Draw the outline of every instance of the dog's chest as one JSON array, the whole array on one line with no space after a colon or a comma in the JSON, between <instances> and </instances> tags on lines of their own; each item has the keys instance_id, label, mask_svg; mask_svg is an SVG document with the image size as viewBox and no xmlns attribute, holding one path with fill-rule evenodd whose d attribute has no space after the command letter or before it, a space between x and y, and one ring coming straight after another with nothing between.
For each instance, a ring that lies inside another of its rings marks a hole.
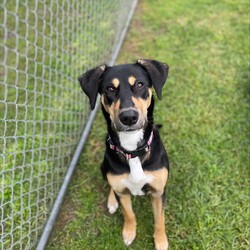
<instances>
[{"instance_id":1,"label":"dog's chest","mask_svg":"<svg viewBox=\"0 0 250 250\"><path fill-rule=\"evenodd\" d=\"M128 162L130 169L130 173L127 178L122 179L121 181L123 186L128 189L133 195L143 195L145 194L143 190L142 189L146 184L150 184L154 177L152 175L146 174L144 172L142 166L142 164L139 157L134 157L136 158L129 159ZM123 148L130 151L136 150L138 142L143 139L143 130L139 130L137 131L128 133L124 132L120 132L119 135L120 142Z\"/></svg>"},{"instance_id":2,"label":"dog's chest","mask_svg":"<svg viewBox=\"0 0 250 250\"><path fill-rule=\"evenodd\" d=\"M146 184L150 184L150 182L155 178L151 175L147 174L145 174L142 168L141 162L138 156L137 158L130 159L129 162L130 169L130 173L127 178L122 179L121 181L125 188L129 189L132 195L145 195L145 191L144 193L143 188Z\"/></svg>"}]
</instances>

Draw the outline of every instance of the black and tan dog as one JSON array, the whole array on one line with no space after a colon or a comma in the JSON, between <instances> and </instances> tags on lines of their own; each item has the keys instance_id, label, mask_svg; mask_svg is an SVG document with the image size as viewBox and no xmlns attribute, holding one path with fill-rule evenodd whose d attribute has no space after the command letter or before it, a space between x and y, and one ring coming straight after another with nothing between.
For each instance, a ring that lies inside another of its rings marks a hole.
<instances>
[{"instance_id":1,"label":"black and tan dog","mask_svg":"<svg viewBox=\"0 0 250 250\"><path fill-rule=\"evenodd\" d=\"M117 210L119 201L122 207L124 217L123 238L125 245L130 245L136 237L136 221L131 202L131 195L139 195L150 194L151 196L155 223L154 228L154 234L155 248L158 250L166 250L168 247L168 242L165 230L165 217L164 213L165 193L165 187L168 177L169 164L167 155L156 127L153 123L153 119L154 99L152 93L153 86L159 99L161 99L162 88L167 78L168 72L168 66L164 63L159 62L155 60L141 59L134 64L127 64L110 67L103 65L90 70L79 77L79 80L82 88L89 98L91 107L93 110L99 92L101 97L102 111L107 122L108 132L106 143L106 150L101 169L111 188L108 199L108 209L111 214Z\"/></svg>"}]
</instances>

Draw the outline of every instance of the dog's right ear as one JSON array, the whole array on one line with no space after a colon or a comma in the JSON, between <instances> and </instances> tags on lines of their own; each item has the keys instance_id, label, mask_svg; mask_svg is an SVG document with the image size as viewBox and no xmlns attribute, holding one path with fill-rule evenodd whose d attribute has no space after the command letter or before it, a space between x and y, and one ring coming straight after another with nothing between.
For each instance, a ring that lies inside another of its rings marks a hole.
<instances>
[{"instance_id":1,"label":"dog's right ear","mask_svg":"<svg viewBox=\"0 0 250 250\"><path fill-rule=\"evenodd\" d=\"M97 98L99 85L101 77L105 71L107 67L106 65L102 65L88 71L81 75L78 79L80 83L81 87L85 93L88 97L90 102L91 109L93 110L95 107L96 100Z\"/></svg>"},{"instance_id":2,"label":"dog's right ear","mask_svg":"<svg viewBox=\"0 0 250 250\"><path fill-rule=\"evenodd\" d=\"M155 60L147 59L139 59L137 62L140 66L144 68L148 73L150 78L151 78L152 84L156 92L158 98L161 99L162 93L162 89L165 82L167 78L168 74L168 65L165 63L160 62Z\"/></svg>"}]
</instances>

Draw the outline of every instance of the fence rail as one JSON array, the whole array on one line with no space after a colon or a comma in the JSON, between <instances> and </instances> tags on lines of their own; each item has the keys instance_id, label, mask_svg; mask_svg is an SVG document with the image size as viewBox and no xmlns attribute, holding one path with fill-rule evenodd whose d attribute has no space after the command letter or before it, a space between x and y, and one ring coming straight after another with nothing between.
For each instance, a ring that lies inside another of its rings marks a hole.
<instances>
[{"instance_id":1,"label":"fence rail","mask_svg":"<svg viewBox=\"0 0 250 250\"><path fill-rule=\"evenodd\" d=\"M88 102L78 86L77 77L84 71L103 62L113 64L115 60L136 2L135 0L83 0L31 1L27 0L13 1L5 0L0 6L0 34L2 38L0 44L0 182L0 249L32 249L36 247L43 231L43 236L39 244L41 250L44 247L66 189L93 118L95 114L90 112Z\"/></svg>"}]
</instances>

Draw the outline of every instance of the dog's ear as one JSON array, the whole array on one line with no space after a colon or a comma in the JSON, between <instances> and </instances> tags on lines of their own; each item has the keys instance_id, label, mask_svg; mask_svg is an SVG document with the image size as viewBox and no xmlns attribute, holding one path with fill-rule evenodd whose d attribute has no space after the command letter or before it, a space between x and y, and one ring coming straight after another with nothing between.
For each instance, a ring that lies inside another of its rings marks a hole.
<instances>
[{"instance_id":1,"label":"dog's ear","mask_svg":"<svg viewBox=\"0 0 250 250\"><path fill-rule=\"evenodd\" d=\"M136 62L147 71L152 82L154 88L156 92L158 98L161 99L162 93L162 89L165 82L167 78L168 74L168 68L169 68L167 64L155 60L145 59L140 59Z\"/></svg>"},{"instance_id":2,"label":"dog's ear","mask_svg":"<svg viewBox=\"0 0 250 250\"><path fill-rule=\"evenodd\" d=\"M88 71L81 75L78 79L80 83L81 87L85 93L88 97L90 102L91 109L93 110L95 107L96 100L97 98L99 85L101 78L107 67L106 65L102 65Z\"/></svg>"}]
</instances>

